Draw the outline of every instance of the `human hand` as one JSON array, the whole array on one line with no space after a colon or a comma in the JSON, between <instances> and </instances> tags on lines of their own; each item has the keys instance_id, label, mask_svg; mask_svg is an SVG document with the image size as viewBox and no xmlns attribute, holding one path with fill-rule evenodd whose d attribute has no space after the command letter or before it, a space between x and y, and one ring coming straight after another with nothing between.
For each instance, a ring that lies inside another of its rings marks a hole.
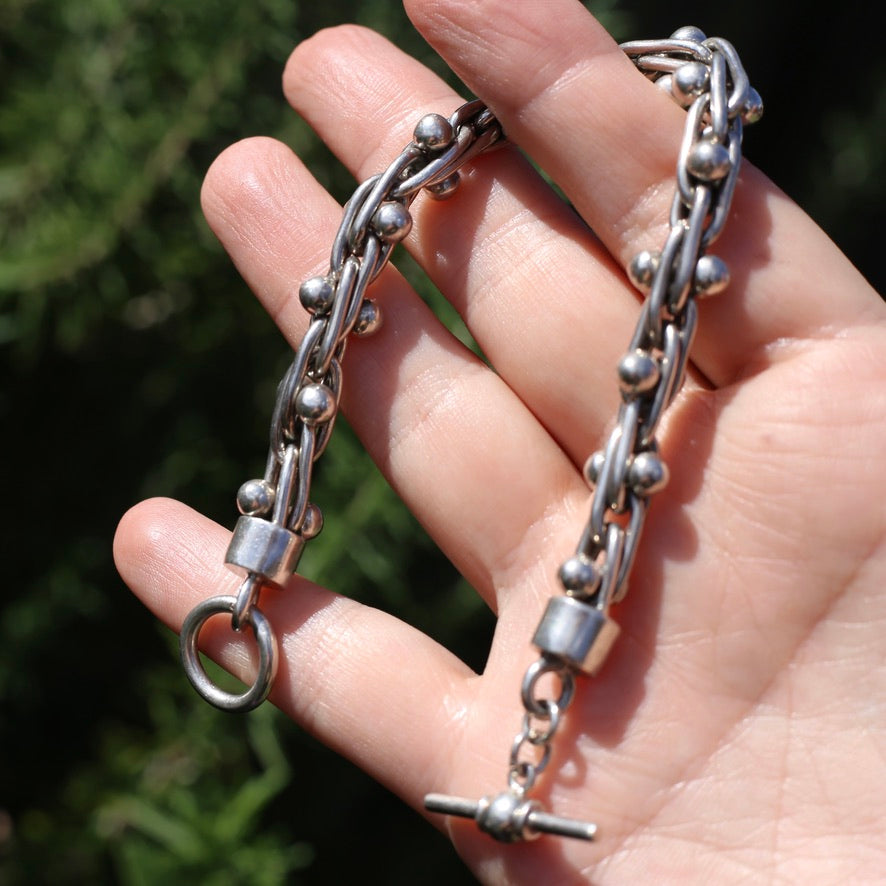
<instances>
[{"instance_id":1,"label":"human hand","mask_svg":"<svg viewBox=\"0 0 886 886\"><path fill-rule=\"evenodd\" d=\"M458 850L482 881L512 883L757 881L872 882L882 874L886 733L883 625L886 620L882 442L886 409L886 307L822 232L759 173L745 164L726 231L714 248L733 270L729 290L702 303L690 375L659 436L672 483L654 500L626 600L612 611L623 632L599 677L582 681L536 795L552 812L599 823L595 845L550 838L503 848L465 822L443 820ZM408 247L465 319L496 373L455 342L392 269L375 284L386 322L376 337L349 345L342 408L387 477L500 619L482 677L410 626L295 577L288 592L261 599L282 643L282 662L272 699L284 711L415 806L430 789L474 798L503 788L508 749L520 722L519 681L534 653L528 641L586 522L589 496L580 468L589 453L600 447L619 402L614 369L630 340L640 302L621 270L638 250L660 248L666 229L683 113L638 73L580 5L562 0L546 4L410 0L408 10L429 41L503 122L506 133L560 183L593 235L512 147L475 161L458 195L445 206L418 198ZM211 168L203 193L206 216L244 276L294 347L308 320L293 293L298 282L323 270L341 211L286 147L254 138L231 147ZM369 31L346 28L321 33L295 50L283 81L289 100L360 179L385 167L426 111L450 112L460 100L429 72ZM173 501L151 501L134 508L122 521L115 547L121 573L136 593L175 630L194 603L237 586L223 562L228 532ZM236 673L249 674L251 642L208 627L207 651Z\"/></svg>"}]
</instances>

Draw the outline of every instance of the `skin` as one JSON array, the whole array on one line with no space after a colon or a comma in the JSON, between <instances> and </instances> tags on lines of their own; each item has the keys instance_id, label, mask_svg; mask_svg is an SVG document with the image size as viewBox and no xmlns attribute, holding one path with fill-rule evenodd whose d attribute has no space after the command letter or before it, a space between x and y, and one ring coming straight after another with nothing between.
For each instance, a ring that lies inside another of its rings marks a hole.
<instances>
[{"instance_id":1,"label":"skin","mask_svg":"<svg viewBox=\"0 0 886 886\"><path fill-rule=\"evenodd\" d=\"M886 459L886 306L810 218L746 163L726 230L713 249L733 270L728 291L703 302L689 378L659 434L672 482L653 502L627 599L612 611L623 632L599 676L579 681L577 697L558 735L555 758L534 793L551 810L600 825L595 844L549 838L513 846L498 845L465 822L434 816L480 881L491 883L874 883L886 869L881 823L886 819L886 541ZM583 7L571 0L516 4L503 0L408 0L406 9L421 32L471 89L492 107L509 135L557 181L592 231L559 201L513 146L477 159L447 205L419 198L407 246L464 318L497 372L493 373L456 342L391 268L376 285L386 323L376 336L348 346L343 410L391 483L498 616L494 642L482 676L410 626L294 576L292 592L261 600L281 639L282 663L271 700L290 716L418 808L428 789L474 798L502 787L508 747L521 719L516 687L536 653L527 642L587 519L589 493L580 473L586 456L601 446L619 403L614 368L629 342L640 300L622 271L634 253L663 243L684 113L640 75ZM322 272L341 211L288 148L269 139L248 139L223 152L207 174L203 195L206 217L245 278L294 348L307 324L292 283ZM450 112L461 102L445 84L375 33L344 26L317 34L295 49L283 76L286 96L360 180L388 165L426 111ZM144 603L175 630L195 602L237 587L222 559L230 533L180 503L151 499L125 514L114 545L120 573ZM209 653L238 675L250 673L251 645L214 622L201 636ZM391 669L392 655L410 667Z\"/></svg>"}]
</instances>

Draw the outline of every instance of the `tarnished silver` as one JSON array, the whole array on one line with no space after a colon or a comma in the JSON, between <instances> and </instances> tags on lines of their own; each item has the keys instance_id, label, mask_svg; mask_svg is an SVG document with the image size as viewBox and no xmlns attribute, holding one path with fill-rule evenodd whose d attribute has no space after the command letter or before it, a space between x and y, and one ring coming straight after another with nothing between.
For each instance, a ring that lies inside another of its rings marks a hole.
<instances>
[{"instance_id":1,"label":"tarnished silver","mask_svg":"<svg viewBox=\"0 0 886 886\"><path fill-rule=\"evenodd\" d=\"M433 113L419 120L412 140L386 170L359 185L345 208L332 248L329 270L325 276L308 279L299 287L299 299L312 318L290 367L279 386L270 428L270 447L264 479L246 481L236 495L240 516L224 562L246 574L237 596L212 597L195 607L183 624L180 647L184 669L195 688L209 703L226 710L249 710L262 702L269 692L277 669L277 646L272 629L257 605L263 588L284 586L295 569L306 542L320 531L323 521L319 508L309 500L313 465L327 446L338 411L342 382L341 364L349 334L367 335L379 328L381 313L376 303L366 298L367 289L385 267L395 244L408 235L413 222L408 208L423 189L434 199L446 199L457 190L460 167L504 139L501 127L488 109L477 100L460 107L448 118ZM229 613L234 632L250 626L259 650L258 673L252 685L242 695L231 694L217 687L206 674L197 651L199 634L209 617Z\"/></svg>"},{"instance_id":2,"label":"tarnished silver","mask_svg":"<svg viewBox=\"0 0 886 886\"><path fill-rule=\"evenodd\" d=\"M636 329L616 372L623 403L604 449L589 456L584 473L593 490L589 520L573 555L558 571L565 596L551 598L532 641L542 654L528 669L522 684L523 726L511 745L506 792L477 802L429 793L424 802L429 811L474 818L480 829L507 843L533 837L541 831L590 839L597 829L592 823L565 822L550 815L542 827L540 805L525 798L550 760L551 743L572 698L575 673L595 674L602 666L620 631L608 608L624 598L651 496L666 486L669 473L659 454L655 435L662 416L682 386L698 315L694 299L721 291L728 284L729 271L722 259L705 252L720 234L727 218L740 166L743 125L760 119L763 102L750 84L734 47L722 38L707 38L699 29L686 26L665 40L630 42L621 47L639 69L688 112L677 163L675 192L670 213L670 229L661 251L643 250L628 263L628 278L646 297ZM561 686L558 698L538 698L536 684L545 674L554 674Z\"/></svg>"}]
</instances>

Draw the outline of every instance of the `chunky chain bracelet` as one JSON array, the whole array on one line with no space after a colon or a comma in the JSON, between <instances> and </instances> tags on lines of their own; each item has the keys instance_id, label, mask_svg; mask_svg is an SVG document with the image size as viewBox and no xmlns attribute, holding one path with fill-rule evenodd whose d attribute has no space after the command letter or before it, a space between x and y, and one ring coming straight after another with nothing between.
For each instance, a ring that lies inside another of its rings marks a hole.
<instances>
[{"instance_id":1,"label":"chunky chain bracelet","mask_svg":"<svg viewBox=\"0 0 886 886\"><path fill-rule=\"evenodd\" d=\"M655 437L663 413L681 389L697 321L696 299L723 290L730 278L724 261L706 252L725 227L740 166L743 125L760 119L763 106L731 44L688 26L661 41L635 41L620 46L639 69L687 110L667 237L660 251L642 251L629 263L629 278L646 296L635 332L617 368L622 404L605 448L589 457L584 473L593 490L589 520L573 555L558 570L564 593L550 599L532 641L542 655L528 668L522 683L523 724L510 749L506 791L475 801L435 794L425 796L427 810L475 819L480 829L504 843L533 838L544 832L591 840L597 826L548 814L528 795L551 758L553 740L573 698L576 674L596 674L620 632L608 610L624 598L651 496L665 486L669 477ZM282 586L295 569L305 544L323 526L319 509L309 499L312 465L327 446L337 412L342 380L341 362L349 334L367 335L380 324L379 307L364 294L387 263L393 246L408 234L412 224L408 209L421 190L440 200L457 188L459 167L504 139L498 122L484 105L476 100L460 108L448 119L432 113L419 121L412 141L386 171L361 183L347 205L333 245L329 273L302 283L299 299L313 317L292 364L280 385L271 425L271 445L264 479L246 482L238 492L239 519L225 561L246 573L238 595L208 598L191 612L182 628L181 649L185 670L198 692L212 704L228 710L249 710L262 702L270 690L279 657L274 635L257 602L264 586ZM238 696L219 689L205 674L197 653L198 635L207 618L229 612L235 632L249 624L259 647L259 676L246 692ZM538 687L544 675L552 675L558 691L545 696Z\"/></svg>"},{"instance_id":2,"label":"chunky chain bracelet","mask_svg":"<svg viewBox=\"0 0 886 886\"><path fill-rule=\"evenodd\" d=\"M377 303L364 297L369 286L387 264L393 247L408 234L413 223L408 208L423 189L437 200L452 196L459 184L459 168L503 139L498 121L480 101L472 101L457 109L449 119L431 113L417 123L413 139L387 169L363 182L348 201L332 249L328 275L308 279L299 288L300 301L312 318L292 363L279 385L270 428L270 445L264 479L244 482L236 496L240 516L224 562L246 573L237 595L212 597L195 606L183 624L180 646L185 671L198 692L211 704L229 711L247 711L259 705L268 695L277 670L278 650L274 633L257 603L264 586L283 587L295 570L307 541L322 529L322 513L309 499L313 464L327 447L338 411L342 380L341 363L349 335L369 335L380 326L381 316ZM207 619L219 613L230 613L234 632L250 625L259 649L258 674L253 684L242 694L231 694L214 684L203 669L197 650L198 636Z\"/></svg>"}]
</instances>

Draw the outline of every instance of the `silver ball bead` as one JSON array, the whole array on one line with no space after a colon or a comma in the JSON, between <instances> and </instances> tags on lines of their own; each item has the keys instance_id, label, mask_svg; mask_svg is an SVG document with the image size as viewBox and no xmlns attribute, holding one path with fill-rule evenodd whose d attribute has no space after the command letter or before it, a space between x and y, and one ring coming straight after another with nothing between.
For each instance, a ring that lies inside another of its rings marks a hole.
<instances>
[{"instance_id":1,"label":"silver ball bead","mask_svg":"<svg viewBox=\"0 0 886 886\"><path fill-rule=\"evenodd\" d=\"M362 302L355 325L353 329L354 334L358 336L367 336L372 334L378 330L382 324L382 315L379 306L375 301L366 299Z\"/></svg>"},{"instance_id":2,"label":"silver ball bead","mask_svg":"<svg viewBox=\"0 0 886 886\"><path fill-rule=\"evenodd\" d=\"M382 202L372 219L372 226L375 232L385 241L395 243L400 241L408 235L412 226L412 218L405 206L397 202Z\"/></svg>"},{"instance_id":3,"label":"silver ball bead","mask_svg":"<svg viewBox=\"0 0 886 886\"><path fill-rule=\"evenodd\" d=\"M331 308L334 297L334 288L326 277L317 276L304 281L299 288L299 298L303 307L312 314L324 314Z\"/></svg>"},{"instance_id":4,"label":"silver ball bead","mask_svg":"<svg viewBox=\"0 0 886 886\"><path fill-rule=\"evenodd\" d=\"M247 481L240 486L237 495L237 507L240 513L246 516L265 516L272 511L275 499L275 488L265 480L256 479Z\"/></svg>"},{"instance_id":5,"label":"silver ball bead","mask_svg":"<svg viewBox=\"0 0 886 886\"><path fill-rule=\"evenodd\" d=\"M304 539L311 539L317 536L322 530L324 523L323 515L319 507L312 503L308 503L299 533Z\"/></svg>"},{"instance_id":6,"label":"silver ball bead","mask_svg":"<svg viewBox=\"0 0 886 886\"><path fill-rule=\"evenodd\" d=\"M558 573L559 580L566 591L571 593L592 594L600 582L600 575L593 562L581 555L576 555L565 561L561 566Z\"/></svg>"},{"instance_id":7,"label":"silver ball bead","mask_svg":"<svg viewBox=\"0 0 886 886\"><path fill-rule=\"evenodd\" d=\"M454 138L454 130L448 119L438 114L433 113L426 115L420 119L415 128L413 138L416 145L421 148L433 151L439 151L451 144Z\"/></svg>"},{"instance_id":8,"label":"silver ball bead","mask_svg":"<svg viewBox=\"0 0 886 886\"><path fill-rule=\"evenodd\" d=\"M730 272L726 263L716 255L704 255L697 261L694 277L694 288L697 294L702 297L718 293L727 287L730 281Z\"/></svg>"},{"instance_id":9,"label":"silver ball bead","mask_svg":"<svg viewBox=\"0 0 886 886\"><path fill-rule=\"evenodd\" d=\"M710 79L708 67L701 62L693 61L680 66L673 74L672 92L675 98L681 106L688 107L699 96L703 94L708 87Z\"/></svg>"},{"instance_id":10,"label":"silver ball bead","mask_svg":"<svg viewBox=\"0 0 886 886\"><path fill-rule=\"evenodd\" d=\"M589 456L584 466L584 475L589 484L596 485L603 468L606 454L602 451L596 451Z\"/></svg>"},{"instance_id":11,"label":"silver ball bead","mask_svg":"<svg viewBox=\"0 0 886 886\"><path fill-rule=\"evenodd\" d=\"M683 26L672 33L670 38L702 43L707 39L706 35L700 28L693 26Z\"/></svg>"},{"instance_id":12,"label":"silver ball bead","mask_svg":"<svg viewBox=\"0 0 886 886\"><path fill-rule=\"evenodd\" d=\"M655 86L668 95L672 99L676 100L673 91L673 78L671 74L663 74L655 79L654 82Z\"/></svg>"},{"instance_id":13,"label":"silver ball bead","mask_svg":"<svg viewBox=\"0 0 886 886\"><path fill-rule=\"evenodd\" d=\"M660 370L658 362L647 352L640 350L634 350L625 355L618 363L618 372L620 387L624 394L636 394L651 390L657 383L660 377Z\"/></svg>"},{"instance_id":14,"label":"silver ball bead","mask_svg":"<svg viewBox=\"0 0 886 886\"><path fill-rule=\"evenodd\" d=\"M308 425L321 424L333 418L337 409L337 404L334 392L324 384L307 384L298 391L295 400L295 410L300 419Z\"/></svg>"},{"instance_id":15,"label":"silver ball bead","mask_svg":"<svg viewBox=\"0 0 886 886\"><path fill-rule=\"evenodd\" d=\"M658 492L666 486L669 478L669 472L663 461L651 452L641 452L634 456L628 468L627 477L627 482L636 494L643 496Z\"/></svg>"},{"instance_id":16,"label":"silver ball bead","mask_svg":"<svg viewBox=\"0 0 886 886\"><path fill-rule=\"evenodd\" d=\"M444 200L449 198L457 191L461 181L461 177L457 171L441 181L429 186L427 190L431 197L436 200Z\"/></svg>"},{"instance_id":17,"label":"silver ball bead","mask_svg":"<svg viewBox=\"0 0 886 886\"><path fill-rule=\"evenodd\" d=\"M742 121L746 124L750 125L757 122L762 118L764 111L764 106L762 98L757 90L749 86L747 97L742 108Z\"/></svg>"},{"instance_id":18,"label":"silver ball bead","mask_svg":"<svg viewBox=\"0 0 886 886\"><path fill-rule=\"evenodd\" d=\"M541 806L535 801L531 801L512 791L505 791L498 795L484 797L480 802L476 818L478 828L500 842L511 843L526 839L534 839L538 834L526 827L529 813Z\"/></svg>"},{"instance_id":19,"label":"silver ball bead","mask_svg":"<svg viewBox=\"0 0 886 886\"><path fill-rule=\"evenodd\" d=\"M728 150L720 143L704 139L695 143L690 150L687 159L687 168L691 175L703 181L709 182L721 179L727 175L730 169L731 163Z\"/></svg>"},{"instance_id":20,"label":"silver ball bead","mask_svg":"<svg viewBox=\"0 0 886 886\"><path fill-rule=\"evenodd\" d=\"M632 258L628 265L627 271L629 278L634 286L642 292L648 292L652 285L656 273L659 267L662 255L657 251L643 250Z\"/></svg>"}]
</instances>

